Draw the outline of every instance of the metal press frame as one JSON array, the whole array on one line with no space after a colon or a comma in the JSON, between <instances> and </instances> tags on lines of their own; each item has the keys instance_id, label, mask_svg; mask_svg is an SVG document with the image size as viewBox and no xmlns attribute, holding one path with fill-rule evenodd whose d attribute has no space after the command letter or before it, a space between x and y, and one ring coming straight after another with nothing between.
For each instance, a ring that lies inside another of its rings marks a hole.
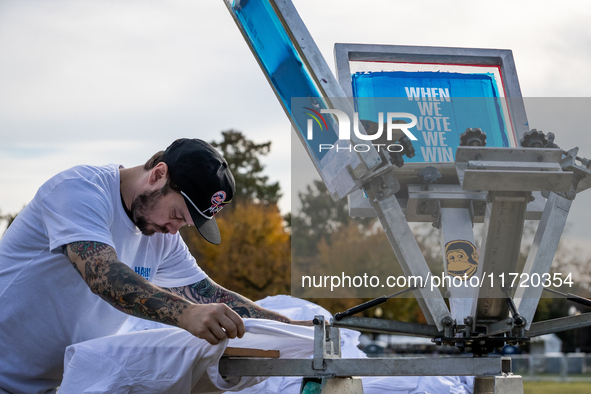
<instances>
[{"instance_id":1,"label":"metal press frame","mask_svg":"<svg viewBox=\"0 0 591 394\"><path fill-rule=\"evenodd\" d=\"M359 154L355 163L339 169L338 179L350 185L338 191L326 180L333 176L310 149L292 113L290 105L282 97L274 79L257 52L252 39L262 40L266 37L250 37L236 14L251 4L264 4L277 20L277 28L288 37L305 73L309 73L320 93L322 102L348 113L353 111L348 59L388 60L413 62L499 65L509 103L511 120L518 139L527 134L527 121L511 51L504 50L336 44L336 57L338 68L339 85L290 0L224 0L283 107L313 163L335 199L365 190L372 214L378 217L405 275L427 279L432 274L409 226L408 221L431 221L439 228L446 274L445 246L449 241L462 240L474 243L473 222L483 221L485 229L476 276L481 277L490 273L515 272L525 219L539 219L540 223L523 272L543 274L549 271L571 205L577 193L591 187L591 173L588 160L579 158L577 148L566 152L555 147L529 148L461 147L457 149L455 163L437 164L433 167L443 175L443 184L433 184L419 174L427 165L414 164L397 168L386 155L372 150ZM436 375L476 375L476 393L493 388L495 392L520 393L521 381L510 375L510 362L499 358L475 357L438 358L388 359L340 359L338 328L342 327L376 332L431 337L435 343L455 346L460 350L483 356L506 343L522 343L537 335L591 325L591 315L583 315L536 323L532 322L543 287L518 288L514 295L511 288L497 286L477 288L449 287L450 309L439 290L419 286L413 292L427 321L427 325L347 316L326 328L321 317L316 318L314 358L310 360L223 359L220 364L220 374L227 376L302 376L328 378L359 376ZM407 198L396 197L401 188L407 192ZM359 142L353 138L349 143L354 145Z\"/></svg>"}]
</instances>

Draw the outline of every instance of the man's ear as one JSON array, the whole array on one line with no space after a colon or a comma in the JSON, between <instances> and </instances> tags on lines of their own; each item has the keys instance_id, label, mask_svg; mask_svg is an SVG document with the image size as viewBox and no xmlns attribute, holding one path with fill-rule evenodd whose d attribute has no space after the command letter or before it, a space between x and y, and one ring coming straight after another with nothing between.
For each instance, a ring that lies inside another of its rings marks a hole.
<instances>
[{"instance_id":1,"label":"man's ear","mask_svg":"<svg viewBox=\"0 0 591 394\"><path fill-rule=\"evenodd\" d=\"M148 181L151 186L156 184L160 182L166 181L168 173L168 167L166 163L162 162L160 162L151 170L149 176Z\"/></svg>"}]
</instances>

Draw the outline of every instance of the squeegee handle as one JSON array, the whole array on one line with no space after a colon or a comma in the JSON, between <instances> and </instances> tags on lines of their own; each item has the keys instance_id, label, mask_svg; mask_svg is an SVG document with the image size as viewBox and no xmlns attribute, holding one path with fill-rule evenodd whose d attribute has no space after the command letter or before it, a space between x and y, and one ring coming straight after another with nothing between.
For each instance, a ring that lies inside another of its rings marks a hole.
<instances>
[{"instance_id":1,"label":"squeegee handle","mask_svg":"<svg viewBox=\"0 0 591 394\"><path fill-rule=\"evenodd\" d=\"M372 307L376 306L385 302L388 300L388 296L382 296L372 300L351 308L343 312L335 313L334 319L338 321L345 317L364 311Z\"/></svg>"},{"instance_id":2,"label":"squeegee handle","mask_svg":"<svg viewBox=\"0 0 591 394\"><path fill-rule=\"evenodd\" d=\"M569 293L567 295L566 293L566 298L571 301L588 307L591 307L591 300L586 298L582 297Z\"/></svg>"}]
</instances>

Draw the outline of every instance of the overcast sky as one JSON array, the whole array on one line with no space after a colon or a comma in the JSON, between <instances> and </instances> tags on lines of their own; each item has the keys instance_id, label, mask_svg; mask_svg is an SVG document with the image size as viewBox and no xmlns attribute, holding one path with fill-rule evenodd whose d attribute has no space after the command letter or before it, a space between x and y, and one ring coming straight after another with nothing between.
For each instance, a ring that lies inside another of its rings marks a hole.
<instances>
[{"instance_id":1,"label":"overcast sky","mask_svg":"<svg viewBox=\"0 0 591 394\"><path fill-rule=\"evenodd\" d=\"M220 139L220 131L235 127L257 142L272 141L272 152L265 160L270 179L280 181L285 196L280 203L283 212L290 211L290 124L250 51L221 0L88 0L82 1L44 0L0 0L0 212L16 212L33 197L37 188L54 173L77 164L104 164L114 162L129 166L137 165L178 137L196 137L208 140ZM494 2L425 0L409 1L375 0L292 0L329 64L333 68L333 44L339 42L493 48L512 49L524 97L589 97L591 83L591 6L589 0L547 1L498 0ZM576 135L565 132L563 141L580 145L582 155L591 156L591 139L583 129ZM582 207L572 225L578 238L591 239L587 224L591 219ZM555 132L560 145L561 130L545 130Z\"/></svg>"}]
</instances>

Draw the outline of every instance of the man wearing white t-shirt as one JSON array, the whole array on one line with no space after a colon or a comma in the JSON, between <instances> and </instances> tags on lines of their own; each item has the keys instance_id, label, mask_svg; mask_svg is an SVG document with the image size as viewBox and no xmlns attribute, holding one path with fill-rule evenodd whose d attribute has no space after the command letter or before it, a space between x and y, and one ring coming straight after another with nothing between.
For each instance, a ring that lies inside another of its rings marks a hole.
<instances>
[{"instance_id":1,"label":"man wearing white t-shirt","mask_svg":"<svg viewBox=\"0 0 591 394\"><path fill-rule=\"evenodd\" d=\"M117 333L129 314L179 327L215 345L227 337L242 337L245 329L241 317L264 318L300 324L274 312L259 307L251 301L216 284L199 268L177 232L183 225L194 225L206 240L217 245L221 239L214 217L232 198L235 190L234 180L223 157L208 143L196 139L180 139L152 157L145 165L127 169L117 165L99 166L78 166L54 176L41 187L34 198L18 216L0 241L0 393L52 393L62 380L64 349L72 344Z\"/></svg>"}]
</instances>

